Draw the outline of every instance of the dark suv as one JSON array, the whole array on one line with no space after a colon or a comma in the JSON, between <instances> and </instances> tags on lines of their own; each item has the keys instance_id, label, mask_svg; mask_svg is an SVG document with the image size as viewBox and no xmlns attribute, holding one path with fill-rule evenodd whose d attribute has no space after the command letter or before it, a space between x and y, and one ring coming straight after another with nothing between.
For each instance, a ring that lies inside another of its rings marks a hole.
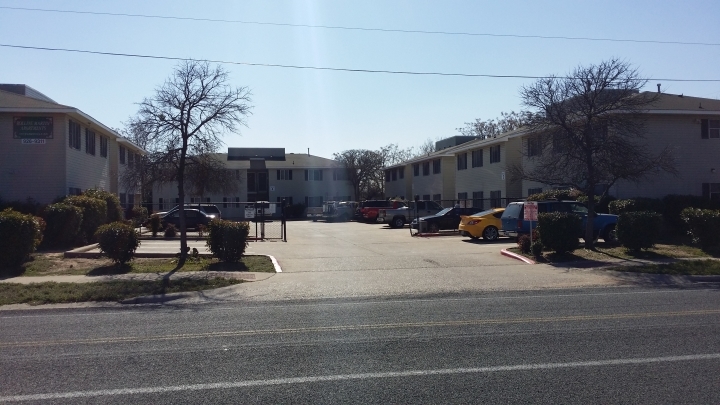
<instances>
[{"instance_id":1,"label":"dark suv","mask_svg":"<svg viewBox=\"0 0 720 405\"><path fill-rule=\"evenodd\" d=\"M500 234L504 236L517 237L522 234L529 234L530 230L530 221L524 219L524 202L513 202L507 206L501 218L502 226ZM578 230L580 238L584 235L584 231L588 215L588 209L584 204L576 201L538 201L538 213L561 212L570 212L576 214L582 218L582 228ZM596 239L599 236L607 242L613 242L616 240L615 231L615 226L617 222L617 216L608 214L596 214L593 218L593 227ZM537 222L534 222L533 227L537 227Z\"/></svg>"}]
</instances>

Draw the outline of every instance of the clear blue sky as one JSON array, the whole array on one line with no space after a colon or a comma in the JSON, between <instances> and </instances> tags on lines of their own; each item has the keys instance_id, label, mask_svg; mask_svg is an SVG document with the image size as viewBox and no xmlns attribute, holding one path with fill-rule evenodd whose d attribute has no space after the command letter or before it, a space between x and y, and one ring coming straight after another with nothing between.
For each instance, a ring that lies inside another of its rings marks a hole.
<instances>
[{"instance_id":1,"label":"clear blue sky","mask_svg":"<svg viewBox=\"0 0 720 405\"><path fill-rule=\"evenodd\" d=\"M7 44L261 63L343 68L506 75L532 75L563 74L575 67L618 57L636 66L647 78L720 79L720 46L714 46L400 33L159 19L0 9L0 43ZM330 158L334 152L355 148L375 149L392 142L407 147L421 144L425 139L452 136L466 122L497 117L501 111L521 110L518 87L533 80L399 75L225 65L233 84L252 89L254 110L242 132L224 137L228 147L285 147L287 152L306 152ZM720 1L461 1L326 0L322 1L212 1L146 0L104 1L0 0L0 6L138 14L296 24L436 31L720 43ZM26 83L61 103L77 107L110 127L119 128L137 109L137 105L170 75L176 62L170 61L5 48L0 46L0 83ZM720 83L691 83L660 81L667 92L720 99ZM652 80L646 90L655 90L658 80Z\"/></svg>"}]
</instances>

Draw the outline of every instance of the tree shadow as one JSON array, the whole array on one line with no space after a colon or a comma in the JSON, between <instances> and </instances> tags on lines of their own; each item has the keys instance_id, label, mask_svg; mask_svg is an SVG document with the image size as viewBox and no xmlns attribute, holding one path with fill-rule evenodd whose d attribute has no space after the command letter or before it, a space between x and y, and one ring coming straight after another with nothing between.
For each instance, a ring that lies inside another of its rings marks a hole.
<instances>
[{"instance_id":1,"label":"tree shadow","mask_svg":"<svg viewBox=\"0 0 720 405\"><path fill-rule=\"evenodd\" d=\"M6 268L0 268L0 280L3 280L16 277L22 276L25 272L25 267L21 265L21 266Z\"/></svg>"},{"instance_id":2,"label":"tree shadow","mask_svg":"<svg viewBox=\"0 0 720 405\"><path fill-rule=\"evenodd\" d=\"M220 262L212 263L207 266L207 271L215 271L236 272L249 271L249 268L241 261L233 263L224 262Z\"/></svg>"}]
</instances>

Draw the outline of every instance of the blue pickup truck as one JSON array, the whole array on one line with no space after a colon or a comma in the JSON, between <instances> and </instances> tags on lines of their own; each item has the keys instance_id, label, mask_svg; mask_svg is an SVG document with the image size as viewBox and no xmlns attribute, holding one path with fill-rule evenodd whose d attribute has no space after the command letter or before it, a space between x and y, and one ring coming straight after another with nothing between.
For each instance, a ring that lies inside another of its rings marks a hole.
<instances>
[{"instance_id":1,"label":"blue pickup truck","mask_svg":"<svg viewBox=\"0 0 720 405\"><path fill-rule=\"evenodd\" d=\"M524 202L513 202L507 206L501 218L502 227L500 234L504 236L517 237L522 234L529 234L530 230L530 221L524 220L523 216L524 210ZM588 215L588 208L582 203L574 201L557 201L538 201L538 213L559 212L570 212L576 214L582 218L582 228L578 230L579 237L583 237ZM593 227L595 234L595 238L599 237L608 242L616 242L616 237L615 228L617 221L617 216L609 214L595 214L593 218ZM537 222L534 222L533 227L537 227Z\"/></svg>"}]
</instances>

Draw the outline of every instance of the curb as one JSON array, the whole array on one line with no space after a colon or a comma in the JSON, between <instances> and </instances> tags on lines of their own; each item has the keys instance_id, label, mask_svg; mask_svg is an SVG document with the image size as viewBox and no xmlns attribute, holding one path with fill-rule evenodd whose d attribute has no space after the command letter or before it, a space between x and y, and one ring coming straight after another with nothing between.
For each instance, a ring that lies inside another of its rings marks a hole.
<instances>
[{"instance_id":1,"label":"curb","mask_svg":"<svg viewBox=\"0 0 720 405\"><path fill-rule=\"evenodd\" d=\"M275 269L276 273L282 273L282 270L278 262L274 256L270 255L261 255L269 257Z\"/></svg>"},{"instance_id":2,"label":"curb","mask_svg":"<svg viewBox=\"0 0 720 405\"><path fill-rule=\"evenodd\" d=\"M536 262L525 257L521 255L516 254L505 249L503 249L499 252L503 255L523 262L527 264L536 264Z\"/></svg>"},{"instance_id":3,"label":"curb","mask_svg":"<svg viewBox=\"0 0 720 405\"><path fill-rule=\"evenodd\" d=\"M96 258L100 257L100 253L88 253L88 251L98 248L100 246L97 244L92 244L78 248L68 251L64 252L63 256L66 258L83 258L81 257L90 258Z\"/></svg>"}]
</instances>

